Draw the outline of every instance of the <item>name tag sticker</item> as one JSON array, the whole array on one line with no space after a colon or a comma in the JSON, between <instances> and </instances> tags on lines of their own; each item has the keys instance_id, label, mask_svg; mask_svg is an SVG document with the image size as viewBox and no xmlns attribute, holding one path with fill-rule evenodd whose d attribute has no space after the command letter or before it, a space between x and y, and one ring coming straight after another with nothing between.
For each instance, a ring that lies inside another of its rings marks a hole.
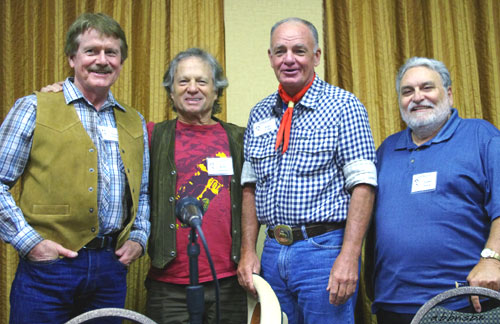
<instances>
[{"instance_id":1,"label":"name tag sticker","mask_svg":"<svg viewBox=\"0 0 500 324\"><path fill-rule=\"evenodd\" d=\"M411 193L415 193L432 191L436 190L437 176L437 172L428 172L426 173L422 173L413 175Z\"/></svg>"},{"instance_id":2,"label":"name tag sticker","mask_svg":"<svg viewBox=\"0 0 500 324\"><path fill-rule=\"evenodd\" d=\"M118 135L117 128L106 126L98 126L98 128L100 131L102 136L105 141L112 141L117 142L118 140Z\"/></svg>"},{"instance_id":3,"label":"name tag sticker","mask_svg":"<svg viewBox=\"0 0 500 324\"><path fill-rule=\"evenodd\" d=\"M207 164L208 175L212 176L229 175L233 175L234 173L233 169L232 158L230 157L227 157L223 158L206 158Z\"/></svg>"},{"instance_id":4,"label":"name tag sticker","mask_svg":"<svg viewBox=\"0 0 500 324\"><path fill-rule=\"evenodd\" d=\"M274 118L269 118L258 122L253 125L253 131L255 136L257 137L272 131L276 130L277 128L276 122Z\"/></svg>"}]
</instances>

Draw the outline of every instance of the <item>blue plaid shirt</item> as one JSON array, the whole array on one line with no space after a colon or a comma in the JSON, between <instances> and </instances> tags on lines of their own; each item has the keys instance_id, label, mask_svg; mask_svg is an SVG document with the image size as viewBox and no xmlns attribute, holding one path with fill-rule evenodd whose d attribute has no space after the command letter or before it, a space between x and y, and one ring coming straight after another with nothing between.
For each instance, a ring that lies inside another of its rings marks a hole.
<instances>
[{"instance_id":1,"label":"blue plaid shirt","mask_svg":"<svg viewBox=\"0 0 500 324\"><path fill-rule=\"evenodd\" d=\"M25 221L22 211L16 205L12 196L8 191L15 183L22 174L29 158L35 126L37 100L36 95L31 95L18 99L0 127L0 183L0 238L9 243L24 256L37 244L44 239ZM85 129L97 149L100 140L104 143L108 156L98 151L98 199L100 236L121 230L126 217L126 201L123 199L127 182L125 173L120 171L124 168L118 149L118 142L104 141L97 126L104 126L116 128L116 124L113 112L113 108L125 110L114 98L110 91L106 102L98 112L83 96L73 83L70 77L63 83L63 91L67 105L72 103ZM140 196L137 215L129 238L141 244L144 250L150 232L148 183L149 171L149 157L147 133L144 118L140 116L143 124L144 142L143 170ZM106 163L110 174L109 193L109 207L104 211L100 203L103 197L102 167Z\"/></svg>"},{"instance_id":2,"label":"blue plaid shirt","mask_svg":"<svg viewBox=\"0 0 500 324\"><path fill-rule=\"evenodd\" d=\"M252 109L245 135L245 161L250 163L257 180L256 185L256 202L257 216L260 222L269 226L284 224L295 226L317 222L340 222L346 219L350 199L350 195L345 185L344 167L352 162L363 161L371 164L375 163L375 150L366 110L362 104L353 94L324 82L317 75L311 87L294 109L289 147L285 154L281 154L281 147L275 150L276 135L283 112L281 100L276 92L261 101ZM267 125L267 131L262 131L263 125Z\"/></svg>"}]
</instances>

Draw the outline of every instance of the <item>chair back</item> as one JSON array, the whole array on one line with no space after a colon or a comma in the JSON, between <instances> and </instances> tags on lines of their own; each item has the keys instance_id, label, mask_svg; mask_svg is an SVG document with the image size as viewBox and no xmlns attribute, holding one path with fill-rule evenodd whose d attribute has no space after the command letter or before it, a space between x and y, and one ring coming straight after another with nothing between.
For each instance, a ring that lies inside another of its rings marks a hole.
<instances>
[{"instance_id":1,"label":"chair back","mask_svg":"<svg viewBox=\"0 0 500 324\"><path fill-rule=\"evenodd\" d=\"M117 308L103 308L86 312L77 316L66 323L67 324L78 324L87 322L94 319L112 317L116 317L132 321L135 323L146 324L157 324L157 323L145 316L137 312L125 309Z\"/></svg>"},{"instance_id":2,"label":"chair back","mask_svg":"<svg viewBox=\"0 0 500 324\"><path fill-rule=\"evenodd\" d=\"M464 323L485 324L500 324L500 307L497 307L488 311L479 313L467 313L451 310L441 305L444 302L452 298L459 296L478 296L487 297L500 301L500 292L495 291L487 288L479 287L460 287L449 290L437 295L425 303L418 311L410 324L440 324L447 323L460 324Z\"/></svg>"}]
</instances>

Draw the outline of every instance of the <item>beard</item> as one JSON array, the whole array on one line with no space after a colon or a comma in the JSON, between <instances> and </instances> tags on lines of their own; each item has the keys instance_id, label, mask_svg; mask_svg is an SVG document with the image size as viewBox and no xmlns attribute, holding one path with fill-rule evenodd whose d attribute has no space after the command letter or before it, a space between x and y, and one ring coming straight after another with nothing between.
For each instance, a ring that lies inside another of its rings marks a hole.
<instances>
[{"instance_id":1,"label":"beard","mask_svg":"<svg viewBox=\"0 0 500 324\"><path fill-rule=\"evenodd\" d=\"M438 131L448 119L451 113L451 107L449 98L446 94L442 100L435 104L434 104L427 99L417 104L413 102L409 104L407 109L405 109L400 106L401 116L403 120L412 131L420 138L425 138ZM416 106L427 106L433 108L423 116L418 116L412 115L411 110Z\"/></svg>"}]
</instances>

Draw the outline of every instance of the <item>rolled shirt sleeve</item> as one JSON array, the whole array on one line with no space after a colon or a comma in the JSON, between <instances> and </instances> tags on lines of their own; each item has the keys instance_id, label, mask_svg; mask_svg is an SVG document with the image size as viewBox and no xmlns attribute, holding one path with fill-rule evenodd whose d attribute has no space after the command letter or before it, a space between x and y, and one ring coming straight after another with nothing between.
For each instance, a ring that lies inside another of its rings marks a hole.
<instances>
[{"instance_id":1,"label":"rolled shirt sleeve","mask_svg":"<svg viewBox=\"0 0 500 324\"><path fill-rule=\"evenodd\" d=\"M241 179L241 184L242 186L248 183L256 183L257 181L257 177L253 168L250 161L245 161L243 165Z\"/></svg>"},{"instance_id":2,"label":"rolled shirt sleeve","mask_svg":"<svg viewBox=\"0 0 500 324\"><path fill-rule=\"evenodd\" d=\"M372 161L366 160L356 160L346 164L343 168L343 170L346 180L345 186L348 191L351 191L356 185L361 184L367 184L373 186L377 186L377 174L375 165Z\"/></svg>"}]
</instances>

